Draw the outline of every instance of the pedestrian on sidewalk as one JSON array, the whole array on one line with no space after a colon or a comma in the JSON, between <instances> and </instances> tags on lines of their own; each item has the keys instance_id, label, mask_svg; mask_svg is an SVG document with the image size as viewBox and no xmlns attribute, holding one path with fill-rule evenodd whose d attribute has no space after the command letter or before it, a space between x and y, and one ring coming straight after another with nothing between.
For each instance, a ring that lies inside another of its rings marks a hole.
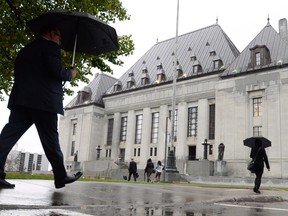
<instances>
[{"instance_id":1,"label":"pedestrian on sidewalk","mask_svg":"<svg viewBox=\"0 0 288 216\"><path fill-rule=\"evenodd\" d=\"M267 155L265 150L262 146L262 142L260 139L256 139L255 142L255 146L251 149L250 158L252 158L255 162L255 166L254 171L255 169L255 174L256 178L255 178L253 191L256 193L260 194L260 193L259 189L261 184L261 180L264 170L264 161L266 166L266 167L270 172L270 167Z\"/></svg>"},{"instance_id":2,"label":"pedestrian on sidewalk","mask_svg":"<svg viewBox=\"0 0 288 216\"><path fill-rule=\"evenodd\" d=\"M161 178L162 171L164 168L164 166L163 166L161 161L158 161L155 169L156 171L155 178L157 183L158 182L159 182Z\"/></svg>"},{"instance_id":3,"label":"pedestrian on sidewalk","mask_svg":"<svg viewBox=\"0 0 288 216\"><path fill-rule=\"evenodd\" d=\"M61 60L61 33L57 26L42 26L41 36L21 49L16 58L14 70L14 82L11 93L9 98L8 107L10 111L9 121L4 127L0 135L0 188L13 188L16 186L10 183L5 180L5 174L4 169L7 156L13 147L24 133L34 124L37 130L45 153L52 167L54 175L55 188L62 188L66 184L74 182L82 176L81 171L72 176L67 175L59 142L58 129L58 114L64 114L63 107L63 89L62 82L70 81L76 76L77 72L74 68L70 69L63 67Z\"/></svg>"},{"instance_id":4,"label":"pedestrian on sidewalk","mask_svg":"<svg viewBox=\"0 0 288 216\"><path fill-rule=\"evenodd\" d=\"M147 182L151 182L151 176L154 172L155 173L154 165L150 157L147 161L147 162L144 172L145 170L144 176L146 173L147 177Z\"/></svg>"},{"instance_id":5,"label":"pedestrian on sidewalk","mask_svg":"<svg viewBox=\"0 0 288 216\"><path fill-rule=\"evenodd\" d=\"M129 172L128 181L130 181L131 177L132 174L135 182L136 182L137 174L137 165L133 158L132 158L130 162L129 163L128 170Z\"/></svg>"}]
</instances>

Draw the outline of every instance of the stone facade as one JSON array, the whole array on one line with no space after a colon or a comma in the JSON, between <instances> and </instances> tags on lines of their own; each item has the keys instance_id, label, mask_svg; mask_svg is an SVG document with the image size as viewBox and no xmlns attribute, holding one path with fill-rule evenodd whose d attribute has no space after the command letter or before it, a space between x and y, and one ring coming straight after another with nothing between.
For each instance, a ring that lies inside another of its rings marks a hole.
<instances>
[{"instance_id":1,"label":"stone facade","mask_svg":"<svg viewBox=\"0 0 288 216\"><path fill-rule=\"evenodd\" d=\"M287 68L283 69L280 68L276 70L227 80L222 80L218 82L216 89L216 141L225 143L225 158L228 162L227 166L231 166L229 170L229 174L239 176L247 175L246 164L250 160L250 148L243 148L243 138L253 136L253 126L262 126L262 134L270 139L272 143L272 147L266 149L270 161L271 171L264 175L280 178L287 177L287 163L288 149L286 144L288 141L288 135L285 131L288 125L288 118L287 114L288 110L287 101L288 93L287 89L288 85L287 80L288 72ZM263 97L263 114L259 117L253 117L253 110L252 98Z\"/></svg>"},{"instance_id":2,"label":"stone facade","mask_svg":"<svg viewBox=\"0 0 288 216\"><path fill-rule=\"evenodd\" d=\"M117 82L117 90L113 89L112 84L103 95L103 105L90 102L75 106L67 107L65 114L60 120L60 138L64 154L65 161L68 169L72 167L74 152L79 151L78 160L82 166L82 170L89 166L89 172L109 170L124 166L133 158L138 163L138 169L144 169L149 157L155 163L159 160L165 162L169 149L175 149L176 163L177 168L180 173L195 176L212 175L215 167L213 162L217 160L219 143L223 143L225 147L224 161L225 167L220 168L229 176L242 177L252 175L246 170L246 165L250 160L250 148L243 146L243 140L249 137L257 135L263 136L272 141L272 147L266 149L267 154L270 161L271 171L264 174L268 177L277 178L288 178L288 135L287 131L288 121L288 49L287 37L281 38L275 30L268 23L256 38L240 54L229 40L222 40L230 43L230 55L223 57L227 51L223 51L221 59L221 51L222 46L217 45L218 49L212 49L213 42L203 44L202 38L206 35L209 28L218 29L218 25L207 28L191 34L200 34L203 30L203 37L197 37L202 45L204 49L199 49L200 54L193 53L193 60L183 54L183 70L181 74L188 74L187 76L177 79L175 95L176 123L173 146L171 130L171 117L173 90L173 84L163 69L162 73L168 78L164 81L156 81L145 86L141 84L141 69L135 72L128 71ZM158 44L131 68L138 69L145 64L145 78L149 77L149 72L153 73L147 62L160 57L156 53L157 45L162 53L166 46ZM191 62L198 56L197 67L201 62L201 52L208 51L210 45L210 55L205 60L209 66L202 65L202 69L199 74L195 74L194 67ZM188 129L192 120L188 111L196 107L193 122L194 132L189 134ZM211 69L211 64L216 58L221 60L221 68ZM208 144L208 160L204 160L204 139ZM96 161L97 146L101 147L99 162ZM181 36L179 52L186 53L188 49L181 47ZM258 56L264 53L267 58L263 62ZM163 59L163 68L171 63L168 56L167 65ZM255 109L257 98L260 102L259 108ZM227 39L227 35L219 33L221 38ZM150 74L150 79L158 72L154 69L154 74ZM193 50L192 44L188 50ZM262 36L269 34L269 38ZM91 165L99 167L93 169ZM156 118L151 117L156 113ZM277 44L278 48L272 45Z\"/></svg>"}]
</instances>

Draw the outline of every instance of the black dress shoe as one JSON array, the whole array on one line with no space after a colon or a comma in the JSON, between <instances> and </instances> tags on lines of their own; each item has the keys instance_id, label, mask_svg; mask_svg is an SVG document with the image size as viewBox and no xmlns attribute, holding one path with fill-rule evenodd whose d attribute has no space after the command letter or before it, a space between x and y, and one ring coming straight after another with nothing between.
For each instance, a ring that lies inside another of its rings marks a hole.
<instances>
[{"instance_id":1,"label":"black dress shoe","mask_svg":"<svg viewBox=\"0 0 288 216\"><path fill-rule=\"evenodd\" d=\"M15 186L15 184L12 184L3 179L0 179L0 188L2 188L13 189Z\"/></svg>"},{"instance_id":2,"label":"black dress shoe","mask_svg":"<svg viewBox=\"0 0 288 216\"><path fill-rule=\"evenodd\" d=\"M83 174L82 172L77 172L77 173L71 176L69 175L67 175L67 177L61 181L55 182L55 187L58 189L64 187L65 187L66 184L68 184L72 183L80 178Z\"/></svg>"}]
</instances>

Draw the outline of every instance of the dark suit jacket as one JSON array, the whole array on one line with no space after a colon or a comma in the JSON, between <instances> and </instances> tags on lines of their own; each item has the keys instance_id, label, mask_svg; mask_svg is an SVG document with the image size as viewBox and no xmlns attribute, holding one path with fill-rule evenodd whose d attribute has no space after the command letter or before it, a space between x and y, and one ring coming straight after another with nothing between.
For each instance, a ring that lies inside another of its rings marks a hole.
<instances>
[{"instance_id":1,"label":"dark suit jacket","mask_svg":"<svg viewBox=\"0 0 288 216\"><path fill-rule=\"evenodd\" d=\"M15 64L14 73L15 74L14 83L9 100L8 108L12 109L14 105L18 105L30 108L56 113L63 114L63 93L62 82L71 80L72 75L70 70L63 67L61 60L61 48L55 43L42 38L39 38L27 45L18 53Z\"/></svg>"},{"instance_id":2,"label":"dark suit jacket","mask_svg":"<svg viewBox=\"0 0 288 216\"><path fill-rule=\"evenodd\" d=\"M137 171L137 165L135 161L131 161L129 164L129 169L128 167L129 172L134 173L138 172Z\"/></svg>"}]
</instances>

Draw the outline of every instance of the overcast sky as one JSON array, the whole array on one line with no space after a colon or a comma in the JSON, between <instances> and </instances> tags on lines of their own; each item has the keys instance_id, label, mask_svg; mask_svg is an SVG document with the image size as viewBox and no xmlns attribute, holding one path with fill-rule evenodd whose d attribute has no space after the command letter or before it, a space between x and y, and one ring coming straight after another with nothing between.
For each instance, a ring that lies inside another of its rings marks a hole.
<instances>
[{"instance_id":1,"label":"overcast sky","mask_svg":"<svg viewBox=\"0 0 288 216\"><path fill-rule=\"evenodd\" d=\"M288 18L287 0L243 0L239 1L219 0L204 0L200 1L184 0L179 0L179 12L178 35L193 31L215 24L217 19L219 24L238 49L241 52L266 25L268 16L270 19L270 23L278 33L278 20L284 18ZM133 55L124 59L125 63L124 67L114 67L114 76L118 78L125 72L158 41L161 41L175 37L176 35L177 0L123 0L123 5L131 16L131 20L111 25L116 29L118 35L131 34L135 44L135 50ZM18 142L18 150L27 151L33 153L43 153L42 147L39 140L35 127L33 125ZM0 102L0 131L8 121L9 111L6 107L8 102ZM67 96L64 101L64 106L73 98ZM74 89L76 93L84 84L77 89Z\"/></svg>"}]
</instances>

